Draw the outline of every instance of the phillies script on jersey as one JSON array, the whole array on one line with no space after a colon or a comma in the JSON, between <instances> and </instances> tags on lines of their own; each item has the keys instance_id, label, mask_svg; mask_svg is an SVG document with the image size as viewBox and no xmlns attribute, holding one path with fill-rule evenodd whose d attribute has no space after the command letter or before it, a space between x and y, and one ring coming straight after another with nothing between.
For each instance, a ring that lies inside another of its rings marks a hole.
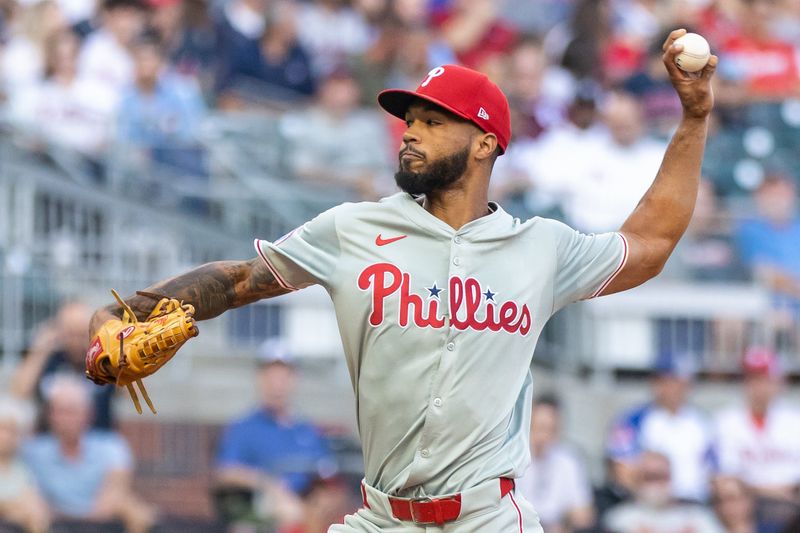
<instances>
[{"instance_id":1,"label":"phillies script on jersey","mask_svg":"<svg viewBox=\"0 0 800 533\"><path fill-rule=\"evenodd\" d=\"M372 326L381 326L385 317L385 301L394 295L399 299L398 323L402 327L407 327L412 321L418 327L444 328L446 324L459 330L492 331L505 331L509 333L520 333L523 337L529 333L532 323L530 310L526 304L520 305L513 301L507 301L500 304L494 301L495 294L487 288L485 292L476 278L451 277L448 286L448 299L450 314L448 324L445 316L440 313L440 301L439 292L444 292L433 284L427 302L419 295L411 292L411 282L409 273L401 271L398 267L390 263L381 262L368 266L358 275L358 287L363 291L372 291L372 305L369 322Z\"/></svg>"}]
</instances>

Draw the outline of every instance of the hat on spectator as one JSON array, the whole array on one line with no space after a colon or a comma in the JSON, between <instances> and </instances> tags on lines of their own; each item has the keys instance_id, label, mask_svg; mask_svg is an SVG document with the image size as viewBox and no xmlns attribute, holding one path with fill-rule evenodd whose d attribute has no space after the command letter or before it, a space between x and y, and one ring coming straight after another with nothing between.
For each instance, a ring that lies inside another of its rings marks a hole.
<instances>
[{"instance_id":1,"label":"hat on spectator","mask_svg":"<svg viewBox=\"0 0 800 533\"><path fill-rule=\"evenodd\" d=\"M761 376L778 377L782 376L782 371L780 363L776 353L772 349L765 347L751 347L745 353L742 364L742 370L745 376Z\"/></svg>"},{"instance_id":2,"label":"hat on spectator","mask_svg":"<svg viewBox=\"0 0 800 533\"><path fill-rule=\"evenodd\" d=\"M295 367L295 362L294 358L287 349L286 344L282 339L275 337L266 339L259 347L257 353L257 362L260 368L274 364L282 364L291 367Z\"/></svg>"},{"instance_id":3,"label":"hat on spectator","mask_svg":"<svg viewBox=\"0 0 800 533\"><path fill-rule=\"evenodd\" d=\"M378 96L378 103L389 113L401 119L405 119L405 114L415 97L425 100L443 108L452 113L473 123L484 132L493 134L497 137L500 148L504 153L511 137L510 111L507 98L500 88L484 74L468 68L456 65L443 65L430 70L415 91L392 89L382 91Z\"/></svg>"},{"instance_id":4,"label":"hat on spectator","mask_svg":"<svg viewBox=\"0 0 800 533\"><path fill-rule=\"evenodd\" d=\"M657 357L652 367L653 375L659 377L675 377L688 380L693 378L697 371L697 365L692 353L688 352L663 351Z\"/></svg>"}]
</instances>

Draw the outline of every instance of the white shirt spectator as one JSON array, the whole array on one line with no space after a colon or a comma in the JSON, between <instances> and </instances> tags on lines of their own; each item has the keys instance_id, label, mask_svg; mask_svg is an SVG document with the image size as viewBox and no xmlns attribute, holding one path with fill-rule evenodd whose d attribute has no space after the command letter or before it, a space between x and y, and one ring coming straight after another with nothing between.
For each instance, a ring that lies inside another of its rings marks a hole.
<instances>
[{"instance_id":1,"label":"white shirt spectator","mask_svg":"<svg viewBox=\"0 0 800 533\"><path fill-rule=\"evenodd\" d=\"M768 408L764 425L760 426L755 422L748 408L743 405L728 408L720 413L717 420L717 447L721 472L739 477L748 484L757 487L787 486L800 484L800 408L783 402L775 402Z\"/></svg>"},{"instance_id":2,"label":"white shirt spectator","mask_svg":"<svg viewBox=\"0 0 800 533\"><path fill-rule=\"evenodd\" d=\"M12 97L16 94L39 82L43 76L44 70L44 60L42 52L32 41L25 37L21 36L10 39L0 54L0 91Z\"/></svg>"},{"instance_id":3,"label":"white shirt spectator","mask_svg":"<svg viewBox=\"0 0 800 533\"><path fill-rule=\"evenodd\" d=\"M589 143L583 152L574 149L569 153L564 153L558 161L553 161L554 165L574 166L571 172L565 173L562 194L562 206L568 221L581 231L596 233L617 230L629 216L652 183L661 164L666 146L660 142L646 138L640 140L629 146L621 146L608 137L596 143ZM586 170L582 175L576 175L583 165ZM570 161L580 158L581 162Z\"/></svg>"},{"instance_id":4,"label":"white shirt spectator","mask_svg":"<svg viewBox=\"0 0 800 533\"><path fill-rule=\"evenodd\" d=\"M574 452L563 445L554 445L541 457L532 456L532 462L522 477L517 480L516 486L522 494L534 506L543 525L561 523L568 511L577 507L589 506L592 502L591 486L584 466Z\"/></svg>"},{"instance_id":5,"label":"white shirt spectator","mask_svg":"<svg viewBox=\"0 0 800 533\"><path fill-rule=\"evenodd\" d=\"M712 462L711 457L713 442L711 426L706 417L698 410L690 406L686 406L677 413L673 414L662 408L655 407L646 418L643 424L641 437L643 448L662 453L669 458L671 466L673 495L678 498L705 501L708 495L708 482L710 478Z\"/></svg>"},{"instance_id":6,"label":"white shirt spectator","mask_svg":"<svg viewBox=\"0 0 800 533\"><path fill-rule=\"evenodd\" d=\"M15 459L0 470L0 507L15 501L22 496L30 489L35 486L33 478L27 466L21 460Z\"/></svg>"},{"instance_id":7,"label":"white shirt spectator","mask_svg":"<svg viewBox=\"0 0 800 533\"><path fill-rule=\"evenodd\" d=\"M528 198L529 207L534 211L551 207L568 195L571 188L589 174L595 163L592 158L582 155L595 153L600 149L600 145L607 137L607 131L601 126L596 126L583 130L570 123L565 124L550 131L537 140L513 143L506 154L495 163L497 168L491 181L495 182L495 176L526 176L530 183L531 189ZM494 182L493 187L503 184Z\"/></svg>"},{"instance_id":8,"label":"white shirt spectator","mask_svg":"<svg viewBox=\"0 0 800 533\"><path fill-rule=\"evenodd\" d=\"M639 42L649 42L658 36L662 29L663 23L660 19L657 10L652 8L649 2L646 3L639 0L623 0L616 3L614 12L617 28L619 35L624 35L632 40L635 39Z\"/></svg>"},{"instance_id":9,"label":"white shirt spectator","mask_svg":"<svg viewBox=\"0 0 800 533\"><path fill-rule=\"evenodd\" d=\"M725 531L711 511L697 505L677 504L664 508L658 508L634 502L622 504L611 509L606 515L604 521L604 530L616 533L673 533L680 532L703 533L721 533Z\"/></svg>"},{"instance_id":10,"label":"white shirt spectator","mask_svg":"<svg viewBox=\"0 0 800 533\"><path fill-rule=\"evenodd\" d=\"M511 142L503 156L498 158L495 162L490 183L490 198L503 204L509 192L527 191L535 185L530 166L531 160L538 147L537 141L530 139L523 138ZM548 207L553 204L551 202L543 207Z\"/></svg>"},{"instance_id":11,"label":"white shirt spectator","mask_svg":"<svg viewBox=\"0 0 800 533\"><path fill-rule=\"evenodd\" d=\"M93 0L58 0L58 4L62 12L71 25L76 25L84 21L90 20L94 15L98 5L101 2Z\"/></svg>"},{"instance_id":12,"label":"white shirt spectator","mask_svg":"<svg viewBox=\"0 0 800 533\"><path fill-rule=\"evenodd\" d=\"M702 412L691 406L684 406L675 414L655 404L647 404L644 406L630 411L616 421L612 429L607 451L610 457L620 460L634 459L643 451L654 451L662 454L670 460L671 470L672 495L677 498L704 502L708 496L708 484L714 464L713 449L713 431L710 422Z\"/></svg>"},{"instance_id":13,"label":"white shirt spectator","mask_svg":"<svg viewBox=\"0 0 800 533\"><path fill-rule=\"evenodd\" d=\"M245 2L227 2L223 8L225 16L232 27L239 33L249 39L256 40L262 36L265 26L265 18L262 13L255 11Z\"/></svg>"},{"instance_id":14,"label":"white shirt spectator","mask_svg":"<svg viewBox=\"0 0 800 533\"><path fill-rule=\"evenodd\" d=\"M80 78L68 86L49 81L21 93L10 104L10 115L15 123L41 135L49 142L74 149L86 155L94 155L105 146L112 133L114 112L119 97L106 86L90 79Z\"/></svg>"},{"instance_id":15,"label":"white shirt spectator","mask_svg":"<svg viewBox=\"0 0 800 533\"><path fill-rule=\"evenodd\" d=\"M299 41L313 59L313 67L318 76L323 76L329 73L336 67L350 56L359 54L365 50L369 44L371 39L369 28L362 16L354 10L347 8L341 8L332 10L314 3L309 3L302 6L298 14L297 25Z\"/></svg>"},{"instance_id":16,"label":"white shirt spectator","mask_svg":"<svg viewBox=\"0 0 800 533\"><path fill-rule=\"evenodd\" d=\"M98 30L87 37L79 58L78 69L80 76L92 79L104 84L111 90L118 93L134 83L134 63L130 53L108 32L104 30Z\"/></svg>"}]
</instances>

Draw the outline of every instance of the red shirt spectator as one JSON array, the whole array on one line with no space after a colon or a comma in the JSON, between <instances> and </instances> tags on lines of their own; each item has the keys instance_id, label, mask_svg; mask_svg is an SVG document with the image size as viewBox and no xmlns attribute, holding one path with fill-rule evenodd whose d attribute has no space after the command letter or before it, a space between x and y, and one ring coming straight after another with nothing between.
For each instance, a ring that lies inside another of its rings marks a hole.
<instances>
[{"instance_id":1,"label":"red shirt spectator","mask_svg":"<svg viewBox=\"0 0 800 533\"><path fill-rule=\"evenodd\" d=\"M490 0L457 0L447 9L432 13L432 25L441 31L444 39L452 48L461 64L471 68L479 68L488 59L495 55L508 53L516 43L517 31L499 17L496 6Z\"/></svg>"},{"instance_id":2,"label":"red shirt spectator","mask_svg":"<svg viewBox=\"0 0 800 533\"><path fill-rule=\"evenodd\" d=\"M702 35L711 43L712 49L716 49L719 43L723 43L727 37L739 31L739 27L736 20L736 13L732 6L726 3L714 2L699 11L693 18L693 26L696 32Z\"/></svg>"},{"instance_id":3,"label":"red shirt spectator","mask_svg":"<svg viewBox=\"0 0 800 533\"><path fill-rule=\"evenodd\" d=\"M618 84L634 74L638 70L644 66L646 59L646 50L641 43L619 36L611 39L603 49L601 59L604 79L611 84Z\"/></svg>"},{"instance_id":4,"label":"red shirt spectator","mask_svg":"<svg viewBox=\"0 0 800 533\"><path fill-rule=\"evenodd\" d=\"M791 43L776 37L772 27L783 15L777 2L770 0L747 0L740 3L735 13L737 30L725 36L720 36L719 44L720 66L719 73L722 83L727 86L725 91L720 91L720 103L745 103L751 101L773 100L797 95L800 88L800 78L795 49Z\"/></svg>"},{"instance_id":5,"label":"red shirt spectator","mask_svg":"<svg viewBox=\"0 0 800 533\"><path fill-rule=\"evenodd\" d=\"M724 72L729 76L746 85L753 96L774 97L781 97L793 94L800 88L800 75L795 48L789 43L769 38L764 40L745 35L737 35L727 40L722 47L721 54L728 66Z\"/></svg>"}]
</instances>

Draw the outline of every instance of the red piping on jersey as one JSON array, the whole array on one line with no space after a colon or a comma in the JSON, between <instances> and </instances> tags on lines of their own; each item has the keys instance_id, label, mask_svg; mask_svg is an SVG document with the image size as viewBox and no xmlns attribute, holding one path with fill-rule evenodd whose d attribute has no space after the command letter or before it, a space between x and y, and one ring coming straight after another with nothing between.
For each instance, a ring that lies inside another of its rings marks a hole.
<instances>
[{"instance_id":1,"label":"red piping on jersey","mask_svg":"<svg viewBox=\"0 0 800 533\"><path fill-rule=\"evenodd\" d=\"M509 495L518 515L518 521L519 533L524 533L523 525L523 521L522 514L518 505L514 497L513 492L512 490L509 494Z\"/></svg>"},{"instance_id":2,"label":"red piping on jersey","mask_svg":"<svg viewBox=\"0 0 800 533\"><path fill-rule=\"evenodd\" d=\"M364 481L362 481L360 487L362 496L362 500L365 508L367 509L371 509L371 507L368 502L367 497Z\"/></svg>"},{"instance_id":3,"label":"red piping on jersey","mask_svg":"<svg viewBox=\"0 0 800 533\"><path fill-rule=\"evenodd\" d=\"M626 264L628 258L629 248L627 240L622 233L616 233L623 240L623 257L618 267L611 275L589 298L594 298L600 295L613 281L622 270Z\"/></svg>"},{"instance_id":4,"label":"red piping on jersey","mask_svg":"<svg viewBox=\"0 0 800 533\"><path fill-rule=\"evenodd\" d=\"M285 241L297 232L303 226L299 226L288 233L284 235L284 236L273 242L273 245L277 246L278 245Z\"/></svg>"},{"instance_id":5,"label":"red piping on jersey","mask_svg":"<svg viewBox=\"0 0 800 533\"><path fill-rule=\"evenodd\" d=\"M254 239L254 245L259 255L265 263L267 267L276 279L279 285L284 288L291 291L297 291L298 289L287 282L283 278L274 266L266 256L261 249L259 239Z\"/></svg>"}]
</instances>

